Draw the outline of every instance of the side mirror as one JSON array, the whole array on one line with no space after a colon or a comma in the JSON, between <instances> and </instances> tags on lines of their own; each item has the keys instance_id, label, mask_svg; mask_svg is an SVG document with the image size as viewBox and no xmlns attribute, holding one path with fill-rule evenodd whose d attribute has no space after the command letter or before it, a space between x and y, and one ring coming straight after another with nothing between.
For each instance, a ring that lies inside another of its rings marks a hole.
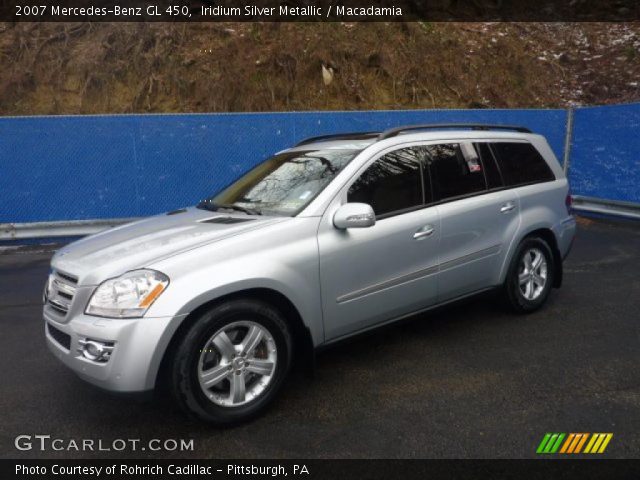
<instances>
[{"instance_id":1,"label":"side mirror","mask_svg":"<svg viewBox=\"0 0 640 480\"><path fill-rule=\"evenodd\" d=\"M363 203L348 203L341 206L334 215L333 220L334 226L339 229L358 228L366 228L375 225L375 213L370 205Z\"/></svg>"}]
</instances>

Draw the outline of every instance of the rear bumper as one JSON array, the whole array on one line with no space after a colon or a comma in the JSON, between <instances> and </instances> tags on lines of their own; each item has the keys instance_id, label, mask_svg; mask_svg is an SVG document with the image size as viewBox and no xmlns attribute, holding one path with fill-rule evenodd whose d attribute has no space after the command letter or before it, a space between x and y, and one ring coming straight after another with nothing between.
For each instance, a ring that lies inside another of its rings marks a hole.
<instances>
[{"instance_id":1,"label":"rear bumper","mask_svg":"<svg viewBox=\"0 0 640 480\"><path fill-rule=\"evenodd\" d=\"M64 323L60 323L49 317L44 312L46 342L50 351L63 363L86 381L103 389L115 392L136 394L152 390L155 386L156 376L162 356L171 337L172 323L179 319L172 317L129 319L128 320L100 318L86 315L79 315ZM80 342L87 339L113 343L113 350L108 361L102 363L87 359L82 355Z\"/></svg>"},{"instance_id":2,"label":"rear bumper","mask_svg":"<svg viewBox=\"0 0 640 480\"><path fill-rule=\"evenodd\" d=\"M560 254L563 260L567 257L572 247L576 231L576 220L574 216L568 216L556 225L554 228Z\"/></svg>"},{"instance_id":3,"label":"rear bumper","mask_svg":"<svg viewBox=\"0 0 640 480\"><path fill-rule=\"evenodd\" d=\"M564 261L568 256L573 246L575 235L571 240L568 247L562 254L562 260Z\"/></svg>"}]
</instances>

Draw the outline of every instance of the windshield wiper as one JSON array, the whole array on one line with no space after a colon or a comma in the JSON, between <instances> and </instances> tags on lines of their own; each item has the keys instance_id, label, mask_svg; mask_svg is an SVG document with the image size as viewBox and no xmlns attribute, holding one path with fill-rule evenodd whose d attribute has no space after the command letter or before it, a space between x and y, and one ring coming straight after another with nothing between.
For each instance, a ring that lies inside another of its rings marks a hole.
<instances>
[{"instance_id":1,"label":"windshield wiper","mask_svg":"<svg viewBox=\"0 0 640 480\"><path fill-rule=\"evenodd\" d=\"M211 204L212 209L229 209L233 210L240 211L249 215L262 215L261 210L253 209L234 204Z\"/></svg>"},{"instance_id":2,"label":"windshield wiper","mask_svg":"<svg viewBox=\"0 0 640 480\"><path fill-rule=\"evenodd\" d=\"M262 215L261 211L257 209L252 209L238 205L234 204L219 204L215 203L210 199L206 199L197 204L197 208L205 209L211 211L216 211L220 209L226 209L240 211L249 215Z\"/></svg>"}]
</instances>

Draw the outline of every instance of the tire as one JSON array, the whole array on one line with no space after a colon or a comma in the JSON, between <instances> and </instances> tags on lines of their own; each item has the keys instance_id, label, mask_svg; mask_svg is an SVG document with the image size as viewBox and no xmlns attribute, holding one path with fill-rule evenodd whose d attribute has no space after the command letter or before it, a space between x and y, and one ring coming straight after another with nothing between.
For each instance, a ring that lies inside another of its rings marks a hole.
<instances>
[{"instance_id":1,"label":"tire","mask_svg":"<svg viewBox=\"0 0 640 480\"><path fill-rule=\"evenodd\" d=\"M527 237L519 245L511 261L503 287L505 303L513 311L520 313L529 313L538 309L544 304L548 297L554 281L555 268L554 259L551 249L547 242L539 237ZM539 258L541 261L538 265Z\"/></svg>"},{"instance_id":2,"label":"tire","mask_svg":"<svg viewBox=\"0 0 640 480\"><path fill-rule=\"evenodd\" d=\"M267 303L248 299L237 299L215 306L197 319L178 344L170 373L170 387L173 395L180 407L190 415L209 423L222 426L244 422L260 414L272 401L280 389L290 369L292 353L292 339L283 315Z\"/></svg>"}]
</instances>

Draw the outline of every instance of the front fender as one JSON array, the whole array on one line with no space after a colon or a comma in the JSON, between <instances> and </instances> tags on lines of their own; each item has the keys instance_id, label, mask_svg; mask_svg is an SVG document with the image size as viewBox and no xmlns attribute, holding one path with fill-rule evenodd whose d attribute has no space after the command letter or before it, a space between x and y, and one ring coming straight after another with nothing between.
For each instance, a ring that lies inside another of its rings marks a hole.
<instances>
[{"instance_id":1,"label":"front fender","mask_svg":"<svg viewBox=\"0 0 640 480\"><path fill-rule=\"evenodd\" d=\"M184 316L204 304L225 296L246 290L259 288L273 290L286 297L295 306L311 333L315 346L324 340L324 330L322 320L320 290L317 266L305 269L280 263L266 261L262 255L260 259L251 257L220 264L185 275L172 282L167 290L150 309L149 316Z\"/></svg>"},{"instance_id":2,"label":"front fender","mask_svg":"<svg viewBox=\"0 0 640 480\"><path fill-rule=\"evenodd\" d=\"M269 276L263 275L247 276L247 266L236 265L232 268L222 268L218 265L219 272L225 272L214 276L204 271L192 274L172 283L165 293L150 309L149 316L172 316L157 344L151 363L148 380L149 385L153 385L168 346L182 323L192 311L207 303L226 296L251 289L269 289L287 297L297 310L310 333L313 346L317 346L324 341L324 332L319 287L316 280L319 276L306 276L295 270L282 265L271 265ZM184 302L177 299L189 299Z\"/></svg>"}]
</instances>

